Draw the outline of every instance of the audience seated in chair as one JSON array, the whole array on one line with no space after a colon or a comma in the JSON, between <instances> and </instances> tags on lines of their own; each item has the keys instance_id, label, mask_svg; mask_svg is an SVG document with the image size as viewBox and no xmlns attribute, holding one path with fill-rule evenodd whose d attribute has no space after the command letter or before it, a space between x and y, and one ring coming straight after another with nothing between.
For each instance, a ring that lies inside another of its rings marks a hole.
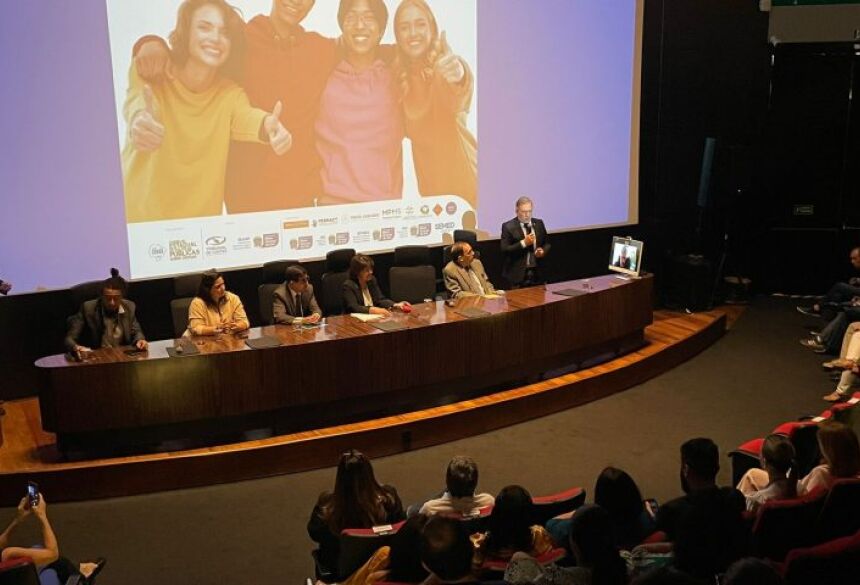
<instances>
[{"instance_id":1,"label":"audience seated in chair","mask_svg":"<svg viewBox=\"0 0 860 585\"><path fill-rule=\"evenodd\" d=\"M76 565L60 555L58 542L47 516L47 504L43 494L39 494L37 505L31 507L29 497L25 496L19 503L14 518L0 536L0 560L5 561L23 557L31 559L39 571L40 582L44 585L56 583L66 583L70 577L80 575L80 582L86 585L95 582L95 578L107 561L102 557L93 562L86 561ZM40 545L32 547L23 547L9 546L12 532L29 517L34 517L39 522L42 537Z\"/></svg>"},{"instance_id":2,"label":"audience seated in chair","mask_svg":"<svg viewBox=\"0 0 860 585\"><path fill-rule=\"evenodd\" d=\"M622 470L612 467L606 467L600 474L595 482L594 502L609 513L615 536L615 541L621 549L629 549L641 543L644 538L654 532L656 524L653 513L643 500L639 489L632 477ZM545 526L556 543L567 543L569 539L571 520L579 510L550 520Z\"/></svg>"},{"instance_id":3,"label":"audience seated in chair","mask_svg":"<svg viewBox=\"0 0 860 585\"><path fill-rule=\"evenodd\" d=\"M390 545L381 547L367 562L363 567L341 583L341 585L370 585L381 581L397 583L422 583L428 576L427 570L422 564L420 556L421 535L429 517L422 514L418 514L408 519L400 528L395 535Z\"/></svg>"},{"instance_id":4,"label":"audience seated in chair","mask_svg":"<svg viewBox=\"0 0 860 585\"><path fill-rule=\"evenodd\" d=\"M847 328L843 340L839 358L825 362L821 365L826 369L841 370L838 382L834 391L827 395L823 396L824 400L830 402L840 402L850 398L851 390L860 383L860 322L853 322Z\"/></svg>"},{"instance_id":5,"label":"audience seated in chair","mask_svg":"<svg viewBox=\"0 0 860 585\"><path fill-rule=\"evenodd\" d=\"M817 433L817 439L822 457L823 463L812 469L812 471L798 483L798 493L805 494L818 489L829 489L835 479L860 477L860 447L856 433L847 425L833 421L823 421Z\"/></svg>"},{"instance_id":6,"label":"audience seated in chair","mask_svg":"<svg viewBox=\"0 0 860 585\"><path fill-rule=\"evenodd\" d=\"M831 287L821 301L810 306L798 306L797 310L804 314L814 316L821 316L823 312L832 307L837 306L842 303L850 301L855 297L860 296L860 276L851 278L846 282L837 282ZM860 273L860 247L855 247L850 251L849 258L851 264L854 269Z\"/></svg>"},{"instance_id":7,"label":"audience seated in chair","mask_svg":"<svg viewBox=\"0 0 860 585\"><path fill-rule=\"evenodd\" d=\"M553 563L541 566L532 556L519 552L514 554L505 573L504 581L513 585L623 585L627 583L627 571L625 563L619 555L615 534L616 527L608 511L597 505L585 505L578 509L572 518L569 545L576 561L576 566L567 568L559 567Z\"/></svg>"},{"instance_id":8,"label":"audience seated in chair","mask_svg":"<svg viewBox=\"0 0 860 585\"><path fill-rule=\"evenodd\" d=\"M322 492L313 510L307 526L309 537L319 544L318 564L332 574L337 566L340 532L346 528L370 528L377 525L388 524L403 520L405 516L401 501L394 487L387 485L380 485L375 478L370 460L363 454L355 450L350 450L342 455L338 464L333 492Z\"/></svg>"},{"instance_id":9,"label":"audience seated in chair","mask_svg":"<svg viewBox=\"0 0 860 585\"><path fill-rule=\"evenodd\" d=\"M736 488L746 497L746 507L748 511L756 511L761 504L771 500L789 499L797 496L797 466L794 447L788 438L779 434L771 434L766 437L762 446L760 461L763 468L753 468L747 471Z\"/></svg>"},{"instance_id":10,"label":"audience seated in chair","mask_svg":"<svg viewBox=\"0 0 860 585\"><path fill-rule=\"evenodd\" d=\"M425 502L420 509L420 513L428 515L441 514L460 514L464 516L468 516L476 514L480 508L493 505L495 500L492 495L485 493L475 493L478 481L478 467L474 460L465 456L456 456L449 462L446 473L446 491L438 498Z\"/></svg>"},{"instance_id":11,"label":"audience seated in chair","mask_svg":"<svg viewBox=\"0 0 860 585\"><path fill-rule=\"evenodd\" d=\"M463 584L480 582L473 576L473 547L470 538L459 521L454 519L441 516L434 516L428 520L422 532L420 548L420 557L424 566L431 574L425 584L437 584L454 583Z\"/></svg>"},{"instance_id":12,"label":"audience seated in chair","mask_svg":"<svg viewBox=\"0 0 860 585\"><path fill-rule=\"evenodd\" d=\"M471 536L476 549L475 559L476 567L480 567L486 560L508 560L516 552L524 552L536 557L553 549L553 543L549 534L542 526L532 525L532 500L528 491L521 486L513 485L502 489L496 497L494 507L488 521L488 530L484 533L477 533Z\"/></svg>"},{"instance_id":13,"label":"audience seated in chair","mask_svg":"<svg viewBox=\"0 0 860 585\"><path fill-rule=\"evenodd\" d=\"M734 488L717 486L716 477L719 470L719 452L717 446L709 438L697 438L686 441L681 447L681 467L680 472L681 486L685 495L670 501L661 506L656 517L656 529L665 533L670 541L675 539L681 518L684 512L692 507L697 497L703 494L708 500L716 499L725 500L729 509L737 509L739 513L745 509L745 500L743 495Z\"/></svg>"}]
</instances>

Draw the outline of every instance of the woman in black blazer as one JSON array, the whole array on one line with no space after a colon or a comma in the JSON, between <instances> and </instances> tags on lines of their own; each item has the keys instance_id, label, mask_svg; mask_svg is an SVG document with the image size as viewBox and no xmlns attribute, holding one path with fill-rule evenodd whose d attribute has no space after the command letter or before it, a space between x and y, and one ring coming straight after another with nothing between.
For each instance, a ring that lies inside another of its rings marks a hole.
<instances>
[{"instance_id":1,"label":"woman in black blazer","mask_svg":"<svg viewBox=\"0 0 860 585\"><path fill-rule=\"evenodd\" d=\"M357 254L350 260L349 277L343 284L342 289L343 305L347 313L360 313L377 314L390 317L390 309L410 310L411 306L407 301L396 303L384 296L373 274L374 261L369 256Z\"/></svg>"}]
</instances>

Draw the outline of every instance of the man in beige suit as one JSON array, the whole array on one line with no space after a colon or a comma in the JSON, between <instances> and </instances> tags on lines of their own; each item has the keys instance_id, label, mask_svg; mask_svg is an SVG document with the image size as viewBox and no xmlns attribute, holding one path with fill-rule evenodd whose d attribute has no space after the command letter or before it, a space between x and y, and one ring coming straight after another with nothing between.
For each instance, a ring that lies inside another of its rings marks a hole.
<instances>
[{"instance_id":1,"label":"man in beige suit","mask_svg":"<svg viewBox=\"0 0 860 585\"><path fill-rule=\"evenodd\" d=\"M489 295L497 293L487 276L481 261L476 259L471 245L467 242L457 242L451 246L450 254L452 259L443 269L443 274L445 285L452 298L458 298L477 295Z\"/></svg>"}]
</instances>

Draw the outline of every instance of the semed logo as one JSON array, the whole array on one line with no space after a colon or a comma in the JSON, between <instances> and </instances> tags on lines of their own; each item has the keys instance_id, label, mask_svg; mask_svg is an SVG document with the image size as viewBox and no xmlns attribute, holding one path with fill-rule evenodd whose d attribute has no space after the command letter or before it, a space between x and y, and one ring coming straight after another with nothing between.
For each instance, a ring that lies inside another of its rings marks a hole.
<instances>
[{"instance_id":1,"label":"semed logo","mask_svg":"<svg viewBox=\"0 0 860 585\"><path fill-rule=\"evenodd\" d=\"M223 246L226 242L226 236L212 236L207 238L205 242L207 246Z\"/></svg>"},{"instance_id":2,"label":"semed logo","mask_svg":"<svg viewBox=\"0 0 860 585\"><path fill-rule=\"evenodd\" d=\"M152 259L156 261L160 261L164 259L166 251L163 245L159 244L152 244L149 248L149 255Z\"/></svg>"}]
</instances>

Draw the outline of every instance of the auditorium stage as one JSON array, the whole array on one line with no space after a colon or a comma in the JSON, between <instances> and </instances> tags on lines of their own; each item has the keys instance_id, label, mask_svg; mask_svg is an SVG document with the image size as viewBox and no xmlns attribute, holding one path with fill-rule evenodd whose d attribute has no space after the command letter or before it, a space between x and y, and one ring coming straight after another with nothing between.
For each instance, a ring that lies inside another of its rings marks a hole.
<instances>
[{"instance_id":1,"label":"auditorium stage","mask_svg":"<svg viewBox=\"0 0 860 585\"><path fill-rule=\"evenodd\" d=\"M743 309L736 307L724 307L713 311L691 315L658 310L644 333L646 344L637 350L614 359L568 373L557 371L551 377L460 402L386 417L231 444L198 449L72 462L63 461L56 447L56 436L43 431L37 398L6 402L3 423L4 444L0 450L0 504L16 505L27 480L37 481L45 492L55 494L54 500L79 500L146 493L255 478L330 466L340 452L353 446L373 456L388 455L471 436L580 405L630 388L679 365L717 341Z\"/></svg>"}]
</instances>

